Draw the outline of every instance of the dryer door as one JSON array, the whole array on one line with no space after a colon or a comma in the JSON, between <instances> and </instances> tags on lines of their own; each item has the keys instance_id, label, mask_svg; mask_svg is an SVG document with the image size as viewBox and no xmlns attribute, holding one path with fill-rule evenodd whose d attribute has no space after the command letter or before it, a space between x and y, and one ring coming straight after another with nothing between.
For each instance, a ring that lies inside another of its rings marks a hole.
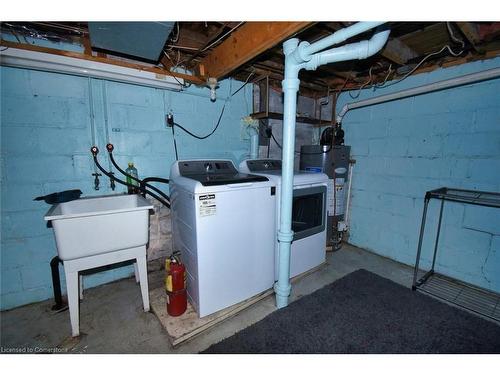
<instances>
[{"instance_id":1,"label":"dryer door","mask_svg":"<svg viewBox=\"0 0 500 375\"><path fill-rule=\"evenodd\" d=\"M294 189L292 216L292 229L294 232L294 240L305 238L321 232L325 229L326 205L326 198L327 188L323 184L322 186L317 186L305 188Z\"/></svg>"}]
</instances>

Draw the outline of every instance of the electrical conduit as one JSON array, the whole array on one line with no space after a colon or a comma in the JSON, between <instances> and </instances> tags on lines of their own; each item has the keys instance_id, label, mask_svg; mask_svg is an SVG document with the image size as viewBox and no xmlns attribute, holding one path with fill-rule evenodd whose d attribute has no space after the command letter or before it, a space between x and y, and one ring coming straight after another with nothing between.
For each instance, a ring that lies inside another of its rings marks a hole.
<instances>
[{"instance_id":1,"label":"electrical conduit","mask_svg":"<svg viewBox=\"0 0 500 375\"><path fill-rule=\"evenodd\" d=\"M286 41L283 45L283 50L285 57L285 76L282 84L284 95L284 107L282 161L282 179L280 199L280 222L278 231L279 255L278 280L275 284L274 289L276 293L276 304L279 309L287 306L291 289L290 278L290 257L291 243L293 239L292 218L294 159L297 92L300 84L298 74L301 69L314 70L321 65L332 62L366 58L378 52L385 44L389 35L389 30L378 30L370 40L359 42L328 50L324 52L318 52L335 44L341 43L351 37L380 26L383 22L360 22L339 31L313 44L306 42L299 43L298 39L294 38Z\"/></svg>"},{"instance_id":2,"label":"electrical conduit","mask_svg":"<svg viewBox=\"0 0 500 375\"><path fill-rule=\"evenodd\" d=\"M345 104L337 116L336 123L341 123L345 115L349 110L373 105L418 95L469 84L496 78L500 77L500 67L470 74L428 84L383 95L351 103Z\"/></svg>"}]
</instances>

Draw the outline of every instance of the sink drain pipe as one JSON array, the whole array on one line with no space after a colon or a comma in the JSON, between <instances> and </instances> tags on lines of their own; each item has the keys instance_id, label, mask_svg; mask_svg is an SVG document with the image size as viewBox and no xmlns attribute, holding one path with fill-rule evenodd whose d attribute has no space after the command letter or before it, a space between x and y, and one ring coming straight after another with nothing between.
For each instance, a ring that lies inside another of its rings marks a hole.
<instances>
[{"instance_id":1,"label":"sink drain pipe","mask_svg":"<svg viewBox=\"0 0 500 375\"><path fill-rule=\"evenodd\" d=\"M55 305L52 306L52 310L61 311L65 308L67 308L67 306L63 301L62 297L60 277L59 270L59 264L62 264L62 262L58 256L55 256L50 262L53 290Z\"/></svg>"},{"instance_id":2,"label":"sink drain pipe","mask_svg":"<svg viewBox=\"0 0 500 375\"><path fill-rule=\"evenodd\" d=\"M300 69L314 70L318 67L325 64L356 59L365 59L380 51L387 41L390 31L382 28L377 29L371 39L323 51L327 48L343 42L352 37L380 26L385 22L360 22L334 33L312 44L305 41L301 42L296 38L288 40L283 44L283 50L285 57L285 75L282 85L284 96L283 135L282 156L282 181L280 199L280 222L277 236L279 243L279 257L278 280L274 286L277 307L282 308L288 306L288 298L291 292L290 275L290 257L291 243L293 239L292 220L293 185L296 113L297 95L300 83L298 76Z\"/></svg>"}]
</instances>

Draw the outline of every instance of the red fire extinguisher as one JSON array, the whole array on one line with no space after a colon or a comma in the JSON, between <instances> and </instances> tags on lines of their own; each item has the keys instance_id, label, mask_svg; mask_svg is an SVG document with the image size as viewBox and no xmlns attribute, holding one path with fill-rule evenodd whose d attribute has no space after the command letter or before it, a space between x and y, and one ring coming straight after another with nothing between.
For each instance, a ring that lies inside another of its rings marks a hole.
<instances>
[{"instance_id":1,"label":"red fire extinguisher","mask_svg":"<svg viewBox=\"0 0 500 375\"><path fill-rule=\"evenodd\" d=\"M166 260L166 275L165 284L167 296L167 313L172 316L177 316L181 315L186 311L187 305L186 280L186 273L185 266L180 261L177 256L174 255Z\"/></svg>"}]
</instances>

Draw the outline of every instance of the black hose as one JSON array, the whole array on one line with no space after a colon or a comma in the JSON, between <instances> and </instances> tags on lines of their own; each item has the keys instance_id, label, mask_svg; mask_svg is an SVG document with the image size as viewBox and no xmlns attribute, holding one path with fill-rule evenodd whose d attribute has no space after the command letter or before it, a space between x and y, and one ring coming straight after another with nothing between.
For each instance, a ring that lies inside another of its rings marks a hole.
<instances>
[{"instance_id":1,"label":"black hose","mask_svg":"<svg viewBox=\"0 0 500 375\"><path fill-rule=\"evenodd\" d=\"M169 184L169 179L162 178L158 177L149 177L145 178L141 181L145 183L150 181L155 182L157 182Z\"/></svg>"},{"instance_id":2,"label":"black hose","mask_svg":"<svg viewBox=\"0 0 500 375\"><path fill-rule=\"evenodd\" d=\"M103 168L100 164L97 159L97 155L98 151L97 147L93 146L91 150L93 156L94 162L100 171L109 178L110 178L111 174ZM140 191L151 196L157 200L168 208L170 208L170 203L161 198L157 195L149 191L145 188L143 187L139 187ZM115 181L119 183L128 187L130 186L132 187L136 187L116 177L114 177Z\"/></svg>"},{"instance_id":3,"label":"black hose","mask_svg":"<svg viewBox=\"0 0 500 375\"><path fill-rule=\"evenodd\" d=\"M111 161L114 167L121 173L127 177L137 182L144 188L146 187L156 192L166 200L169 200L169 196L159 189L152 185L148 184L145 180L158 182L169 183L168 179L153 178L153 181L151 177L143 180L141 180L129 174L125 171L119 167L114 158L112 153L113 149L113 145L109 143L106 147Z\"/></svg>"},{"instance_id":4,"label":"black hose","mask_svg":"<svg viewBox=\"0 0 500 375\"><path fill-rule=\"evenodd\" d=\"M161 198L157 195L156 194L149 191L145 188L143 187L139 187L139 189L142 193L150 195L168 208L170 208L170 203ZM94 156L94 161L99 169L104 174L108 177L110 177L110 173L105 170L102 167L99 163L96 156ZM137 187L124 181L116 177L114 177L115 181L119 183L128 187Z\"/></svg>"}]
</instances>

